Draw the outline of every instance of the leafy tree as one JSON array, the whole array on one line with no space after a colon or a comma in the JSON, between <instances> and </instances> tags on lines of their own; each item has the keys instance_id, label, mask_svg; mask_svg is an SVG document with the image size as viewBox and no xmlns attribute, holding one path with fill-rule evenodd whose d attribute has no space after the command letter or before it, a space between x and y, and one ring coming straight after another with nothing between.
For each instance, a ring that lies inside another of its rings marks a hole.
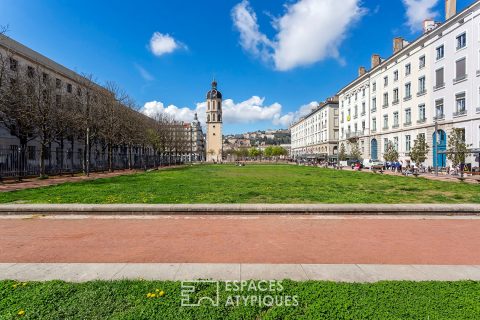
<instances>
[{"instance_id":1,"label":"leafy tree","mask_svg":"<svg viewBox=\"0 0 480 320\"><path fill-rule=\"evenodd\" d=\"M265 157L270 158L274 155L273 152L274 154L274 150L272 146L268 146L265 150L264 153Z\"/></svg>"},{"instance_id":2,"label":"leafy tree","mask_svg":"<svg viewBox=\"0 0 480 320\"><path fill-rule=\"evenodd\" d=\"M416 136L418 137L414 141L414 145L410 152L410 157L412 161L418 165L424 163L427 157L427 155L429 151L429 147L425 139L425 135L420 134Z\"/></svg>"},{"instance_id":3,"label":"leafy tree","mask_svg":"<svg viewBox=\"0 0 480 320\"><path fill-rule=\"evenodd\" d=\"M465 164L466 157L468 154L468 146L465 141L465 133L464 129L453 128L448 140L448 153L447 158L452 162L452 166L456 167L460 165L461 169L461 176L463 179L463 164Z\"/></svg>"},{"instance_id":4,"label":"leafy tree","mask_svg":"<svg viewBox=\"0 0 480 320\"><path fill-rule=\"evenodd\" d=\"M345 161L347 158L346 149L344 143L341 143L340 148L340 150L338 154L338 157L340 161Z\"/></svg>"},{"instance_id":5,"label":"leafy tree","mask_svg":"<svg viewBox=\"0 0 480 320\"><path fill-rule=\"evenodd\" d=\"M248 150L248 156L251 158L256 158L260 156L261 155L261 151L258 149L253 147Z\"/></svg>"},{"instance_id":6,"label":"leafy tree","mask_svg":"<svg viewBox=\"0 0 480 320\"><path fill-rule=\"evenodd\" d=\"M398 161L399 156L398 152L392 142L389 141L388 145L387 150L384 154L384 159L389 162L393 162Z\"/></svg>"},{"instance_id":7,"label":"leafy tree","mask_svg":"<svg viewBox=\"0 0 480 320\"><path fill-rule=\"evenodd\" d=\"M359 147L358 142L350 142L350 154L351 158L352 158L356 160L361 160L362 158L362 153Z\"/></svg>"}]
</instances>

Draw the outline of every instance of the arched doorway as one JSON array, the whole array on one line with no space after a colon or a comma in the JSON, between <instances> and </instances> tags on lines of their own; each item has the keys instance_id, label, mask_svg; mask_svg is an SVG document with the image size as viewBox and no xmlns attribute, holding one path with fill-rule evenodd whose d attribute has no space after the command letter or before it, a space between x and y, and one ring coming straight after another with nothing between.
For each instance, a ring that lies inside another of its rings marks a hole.
<instances>
[{"instance_id":1,"label":"arched doorway","mask_svg":"<svg viewBox=\"0 0 480 320\"><path fill-rule=\"evenodd\" d=\"M445 153L440 153L441 151L445 151L447 146L447 136L444 130L438 130L438 141L436 133L433 134L433 147L434 145L433 152L434 166L442 167L446 167L446 162L447 158ZM437 141L436 148L435 147L435 141Z\"/></svg>"},{"instance_id":2,"label":"arched doorway","mask_svg":"<svg viewBox=\"0 0 480 320\"><path fill-rule=\"evenodd\" d=\"M372 139L371 142L371 159L374 160L378 160L378 143L376 139Z\"/></svg>"}]
</instances>

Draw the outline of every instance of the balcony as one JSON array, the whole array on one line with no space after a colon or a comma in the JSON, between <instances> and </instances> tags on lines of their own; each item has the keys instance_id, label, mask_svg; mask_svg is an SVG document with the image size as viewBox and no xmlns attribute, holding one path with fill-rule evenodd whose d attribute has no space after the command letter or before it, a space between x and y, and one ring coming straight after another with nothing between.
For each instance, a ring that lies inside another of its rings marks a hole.
<instances>
[{"instance_id":1,"label":"balcony","mask_svg":"<svg viewBox=\"0 0 480 320\"><path fill-rule=\"evenodd\" d=\"M422 90L417 93L417 97L419 97L424 95L428 92L425 90L426 89Z\"/></svg>"},{"instance_id":2,"label":"balcony","mask_svg":"<svg viewBox=\"0 0 480 320\"><path fill-rule=\"evenodd\" d=\"M466 74L464 75L459 77L453 80L453 84L457 84L458 83L466 80L467 79L467 75Z\"/></svg>"},{"instance_id":3,"label":"balcony","mask_svg":"<svg viewBox=\"0 0 480 320\"><path fill-rule=\"evenodd\" d=\"M389 127L388 126L384 126L382 129L383 131L384 129L384 131L389 129Z\"/></svg>"},{"instance_id":4,"label":"balcony","mask_svg":"<svg viewBox=\"0 0 480 320\"><path fill-rule=\"evenodd\" d=\"M458 111L453 113L453 117L457 117L466 116L467 114L467 110L460 110L462 111Z\"/></svg>"},{"instance_id":5,"label":"balcony","mask_svg":"<svg viewBox=\"0 0 480 320\"><path fill-rule=\"evenodd\" d=\"M403 124L406 128L407 127L412 125L412 122L410 121L408 121Z\"/></svg>"},{"instance_id":6,"label":"balcony","mask_svg":"<svg viewBox=\"0 0 480 320\"><path fill-rule=\"evenodd\" d=\"M346 134L346 138L349 139L355 139L360 137L364 135L364 131L354 131L352 132L347 132Z\"/></svg>"},{"instance_id":7,"label":"balcony","mask_svg":"<svg viewBox=\"0 0 480 320\"><path fill-rule=\"evenodd\" d=\"M393 124L392 127L392 129L396 129L399 128L399 124L397 123L398 124Z\"/></svg>"},{"instance_id":8,"label":"balcony","mask_svg":"<svg viewBox=\"0 0 480 320\"><path fill-rule=\"evenodd\" d=\"M403 101L405 102L406 101L411 100L412 96L411 95L407 95L409 96L404 97Z\"/></svg>"},{"instance_id":9,"label":"balcony","mask_svg":"<svg viewBox=\"0 0 480 320\"><path fill-rule=\"evenodd\" d=\"M445 119L445 115L443 114L439 114L433 118L434 120L439 121L439 120L443 120Z\"/></svg>"},{"instance_id":10,"label":"balcony","mask_svg":"<svg viewBox=\"0 0 480 320\"><path fill-rule=\"evenodd\" d=\"M400 104L399 103L399 99L395 99L392 103L394 105Z\"/></svg>"},{"instance_id":11,"label":"balcony","mask_svg":"<svg viewBox=\"0 0 480 320\"><path fill-rule=\"evenodd\" d=\"M422 118L422 119L417 120L417 124L422 124L426 122L426 118Z\"/></svg>"}]
</instances>

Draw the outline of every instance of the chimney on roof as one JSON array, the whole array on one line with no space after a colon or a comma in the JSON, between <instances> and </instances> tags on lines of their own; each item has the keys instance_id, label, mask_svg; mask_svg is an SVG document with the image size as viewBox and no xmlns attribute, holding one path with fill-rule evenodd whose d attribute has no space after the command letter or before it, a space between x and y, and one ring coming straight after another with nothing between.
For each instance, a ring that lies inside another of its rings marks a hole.
<instances>
[{"instance_id":1,"label":"chimney on roof","mask_svg":"<svg viewBox=\"0 0 480 320\"><path fill-rule=\"evenodd\" d=\"M456 15L457 7L456 0L445 0L445 6L446 20L448 20L452 17Z\"/></svg>"},{"instance_id":2,"label":"chimney on roof","mask_svg":"<svg viewBox=\"0 0 480 320\"><path fill-rule=\"evenodd\" d=\"M405 40L401 37L397 37L393 39L393 53L395 54L399 52L403 49L405 44Z\"/></svg>"},{"instance_id":3,"label":"chimney on roof","mask_svg":"<svg viewBox=\"0 0 480 320\"><path fill-rule=\"evenodd\" d=\"M366 68L362 66L360 68L359 66L358 72L358 76L360 77L366 74Z\"/></svg>"},{"instance_id":4,"label":"chimney on roof","mask_svg":"<svg viewBox=\"0 0 480 320\"><path fill-rule=\"evenodd\" d=\"M371 68L374 69L376 67L380 65L381 61L380 55L376 54L373 54L371 58Z\"/></svg>"}]
</instances>

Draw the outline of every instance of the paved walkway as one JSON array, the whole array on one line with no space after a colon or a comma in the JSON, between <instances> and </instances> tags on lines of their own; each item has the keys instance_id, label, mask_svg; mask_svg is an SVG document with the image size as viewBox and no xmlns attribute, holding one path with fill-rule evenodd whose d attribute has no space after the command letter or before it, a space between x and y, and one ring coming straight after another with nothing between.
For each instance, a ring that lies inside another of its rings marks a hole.
<instances>
[{"instance_id":1,"label":"paved walkway","mask_svg":"<svg viewBox=\"0 0 480 320\"><path fill-rule=\"evenodd\" d=\"M203 216L83 217L60 216L47 218L18 216L5 216L0 219L0 262L9 263L204 263L265 264L380 264L403 265L480 265L480 217L356 217L294 216Z\"/></svg>"},{"instance_id":2,"label":"paved walkway","mask_svg":"<svg viewBox=\"0 0 480 320\"><path fill-rule=\"evenodd\" d=\"M384 280L441 281L475 280L480 282L480 266L411 265L330 265L308 264L182 264L175 263L169 264L157 264L115 263L105 264L99 263L87 264L83 263L67 264L58 263L32 264L16 264L0 263L0 280L11 279L22 281L36 281L59 280L74 282L79 282L95 280L143 279L148 280L191 280L202 279L225 280L279 280L288 279L300 281L311 280L319 280L349 282L374 282Z\"/></svg>"}]
</instances>

